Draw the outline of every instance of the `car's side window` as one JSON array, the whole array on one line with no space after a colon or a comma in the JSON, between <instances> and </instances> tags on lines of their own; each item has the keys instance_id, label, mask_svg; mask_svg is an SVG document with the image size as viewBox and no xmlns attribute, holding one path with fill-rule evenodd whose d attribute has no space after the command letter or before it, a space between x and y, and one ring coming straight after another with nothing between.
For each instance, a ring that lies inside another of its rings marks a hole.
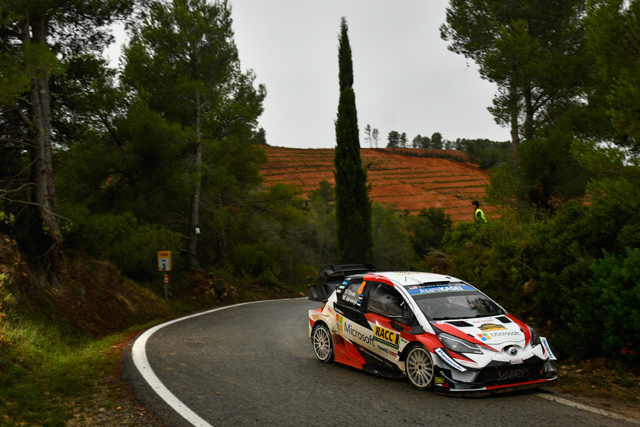
<instances>
[{"instance_id":1,"label":"car's side window","mask_svg":"<svg viewBox=\"0 0 640 427\"><path fill-rule=\"evenodd\" d=\"M403 300L400 294L390 286L386 284L374 282L370 284L370 289L367 302L367 311L387 317L402 317L403 311L401 304Z\"/></svg>"},{"instance_id":2,"label":"car's side window","mask_svg":"<svg viewBox=\"0 0 640 427\"><path fill-rule=\"evenodd\" d=\"M363 280L354 280L352 279L345 285L343 290L339 295L339 299L343 302L355 306L360 306L362 302L363 296L363 291L365 283Z\"/></svg>"}]
</instances>

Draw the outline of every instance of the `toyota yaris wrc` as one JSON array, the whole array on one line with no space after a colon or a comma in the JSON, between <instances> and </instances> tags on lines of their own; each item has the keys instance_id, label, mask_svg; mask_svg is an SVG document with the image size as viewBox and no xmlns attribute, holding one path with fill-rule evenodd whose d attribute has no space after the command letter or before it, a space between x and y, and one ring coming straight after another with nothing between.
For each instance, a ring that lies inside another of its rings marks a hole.
<instances>
[{"instance_id":1,"label":"toyota yaris wrc","mask_svg":"<svg viewBox=\"0 0 640 427\"><path fill-rule=\"evenodd\" d=\"M310 299L323 302L322 308L309 311L309 334L317 358L324 362L336 362L385 376L399 377L404 376L418 389L434 388L438 392L448 394L477 395L556 384L557 371L553 362L555 358L546 339L538 335L535 331L470 284L456 278L437 274L416 272L377 272L373 266L366 264L345 265L331 265L322 270L310 291Z\"/></svg>"}]
</instances>

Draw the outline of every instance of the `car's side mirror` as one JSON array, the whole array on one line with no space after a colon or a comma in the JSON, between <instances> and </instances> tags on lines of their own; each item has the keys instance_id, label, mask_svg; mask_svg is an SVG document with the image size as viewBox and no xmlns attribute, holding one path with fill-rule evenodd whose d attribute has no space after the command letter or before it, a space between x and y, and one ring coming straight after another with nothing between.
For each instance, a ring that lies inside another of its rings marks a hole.
<instances>
[{"instance_id":1,"label":"car's side mirror","mask_svg":"<svg viewBox=\"0 0 640 427\"><path fill-rule=\"evenodd\" d=\"M398 322L394 319L393 318L390 322L391 327L400 332L404 331L404 326ZM401 318L401 316L396 317L399 318Z\"/></svg>"}]
</instances>

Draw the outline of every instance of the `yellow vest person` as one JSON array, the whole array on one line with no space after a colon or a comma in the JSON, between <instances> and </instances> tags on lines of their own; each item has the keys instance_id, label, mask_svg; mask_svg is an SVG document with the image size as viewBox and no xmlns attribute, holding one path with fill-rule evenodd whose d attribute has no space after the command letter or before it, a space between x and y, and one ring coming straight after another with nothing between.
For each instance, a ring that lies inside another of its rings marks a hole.
<instances>
[{"instance_id":1,"label":"yellow vest person","mask_svg":"<svg viewBox=\"0 0 640 427\"><path fill-rule=\"evenodd\" d=\"M472 203L473 206L475 206L474 216L474 220L478 222L482 222L486 223L487 221L486 217L484 213L479 207L479 202L475 199Z\"/></svg>"}]
</instances>

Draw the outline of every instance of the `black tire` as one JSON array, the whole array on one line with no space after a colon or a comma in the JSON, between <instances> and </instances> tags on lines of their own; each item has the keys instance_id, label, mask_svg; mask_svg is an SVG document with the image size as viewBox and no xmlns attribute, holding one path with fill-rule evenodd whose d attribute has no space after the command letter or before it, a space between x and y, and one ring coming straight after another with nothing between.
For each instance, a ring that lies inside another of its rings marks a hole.
<instances>
[{"instance_id":1,"label":"black tire","mask_svg":"<svg viewBox=\"0 0 640 427\"><path fill-rule=\"evenodd\" d=\"M426 390L432 388L434 379L435 367L431 355L425 347L419 345L410 349L405 362L405 368L406 376L411 384L416 388L422 390Z\"/></svg>"},{"instance_id":2,"label":"black tire","mask_svg":"<svg viewBox=\"0 0 640 427\"><path fill-rule=\"evenodd\" d=\"M314 327L312 331L312 340L315 356L321 361L325 363L329 363L333 362L334 358L332 337L328 327L324 323Z\"/></svg>"}]
</instances>

